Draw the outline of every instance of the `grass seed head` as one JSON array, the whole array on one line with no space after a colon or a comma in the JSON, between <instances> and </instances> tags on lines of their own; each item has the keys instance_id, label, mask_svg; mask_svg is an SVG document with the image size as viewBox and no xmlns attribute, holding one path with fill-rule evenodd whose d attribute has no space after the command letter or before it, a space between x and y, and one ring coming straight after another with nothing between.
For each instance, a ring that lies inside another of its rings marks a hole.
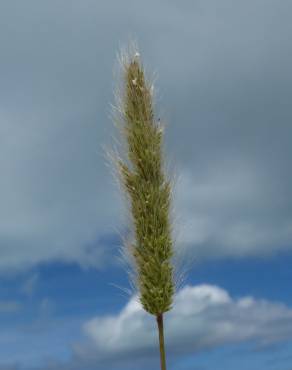
<instances>
[{"instance_id":1,"label":"grass seed head","mask_svg":"<svg viewBox=\"0 0 292 370\"><path fill-rule=\"evenodd\" d=\"M159 123L155 121L153 109L152 94L153 86L146 81L143 67L140 58L140 54L136 52L124 59L124 87L122 99L122 106L123 132L126 140L127 160L119 160L118 167L123 185L129 199L134 238L133 244L130 249L135 263L138 289L141 303L146 311L154 315L160 314L167 311L171 308L174 293L173 268L171 261L173 255L170 218L171 187L169 181L165 176L163 168L162 151L163 131Z\"/></svg>"}]
</instances>

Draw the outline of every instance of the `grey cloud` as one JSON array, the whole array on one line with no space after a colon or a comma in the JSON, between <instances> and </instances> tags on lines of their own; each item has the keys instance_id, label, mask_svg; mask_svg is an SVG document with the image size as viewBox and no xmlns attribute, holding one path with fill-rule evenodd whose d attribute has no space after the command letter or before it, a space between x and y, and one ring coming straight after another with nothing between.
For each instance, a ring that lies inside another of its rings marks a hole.
<instances>
[{"instance_id":1,"label":"grey cloud","mask_svg":"<svg viewBox=\"0 0 292 370\"><path fill-rule=\"evenodd\" d=\"M174 227L177 244L184 247L188 256L192 255L197 259L251 256L261 255L271 255L276 252L290 250L292 242L292 220L285 212L285 204L279 199L270 198L265 192L267 188L265 181L255 168L243 165L239 169L232 161L225 166L221 165L220 170L214 169L199 179L189 170L182 171L176 185L176 198Z\"/></svg>"},{"instance_id":2,"label":"grey cloud","mask_svg":"<svg viewBox=\"0 0 292 370\"><path fill-rule=\"evenodd\" d=\"M292 217L290 161L291 155L291 112L292 83L290 69L292 59L291 34L291 2L287 0L279 2L258 0L235 3L228 0L221 1L149 2L142 5L131 1L120 3L110 1L103 3L89 0L40 3L34 0L16 1L1 1L0 10L1 76L0 99L0 169L2 178L0 192L0 270L5 271L29 267L40 262L60 259L99 266L107 263L105 246L100 242L101 236L115 231L121 223L123 210L120 199L104 160L102 145L110 145L113 132L109 105L113 100L113 69L117 49L132 36L137 38L148 70L158 73L158 112L168 123L166 133L167 154L176 165L178 174L186 172L191 180L189 187L197 189L198 183L206 185L199 210L197 204L198 196L188 189L183 197L189 193L192 216L202 221L196 221L197 234L189 237L189 247L196 246L201 234L212 235L211 246L219 245L224 256L232 244L238 255L245 255L240 234L252 234L250 248L261 254L268 237L270 251L291 246L290 227ZM190 211L184 199L177 207L182 217L188 217ZM214 183L218 177L226 193L219 192ZM242 186L233 178L234 170L239 176ZM220 232L220 228L228 229L228 238ZM246 183L253 189L243 189Z\"/></svg>"}]
</instances>

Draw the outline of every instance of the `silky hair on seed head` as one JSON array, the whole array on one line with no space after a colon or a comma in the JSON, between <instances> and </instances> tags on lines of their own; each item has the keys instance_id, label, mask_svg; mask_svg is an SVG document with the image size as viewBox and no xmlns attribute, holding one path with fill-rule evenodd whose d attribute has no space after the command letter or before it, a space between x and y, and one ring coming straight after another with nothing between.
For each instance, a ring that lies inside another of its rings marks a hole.
<instances>
[{"instance_id":1,"label":"silky hair on seed head","mask_svg":"<svg viewBox=\"0 0 292 370\"><path fill-rule=\"evenodd\" d=\"M137 48L132 45L129 51L121 53L119 59L123 75L123 89L119 91L118 102L118 118L116 122L124 141L124 153L116 159L117 168L123 190L128 204L132 231L129 236L126 247L128 256L134 271L133 276L141 304L146 311L154 315L159 315L171 309L175 290L174 275L172 260L173 254L173 244L170 212L171 206L171 183L165 173L162 149L164 132L162 124L155 118L153 103L153 84L147 81Z\"/></svg>"}]
</instances>

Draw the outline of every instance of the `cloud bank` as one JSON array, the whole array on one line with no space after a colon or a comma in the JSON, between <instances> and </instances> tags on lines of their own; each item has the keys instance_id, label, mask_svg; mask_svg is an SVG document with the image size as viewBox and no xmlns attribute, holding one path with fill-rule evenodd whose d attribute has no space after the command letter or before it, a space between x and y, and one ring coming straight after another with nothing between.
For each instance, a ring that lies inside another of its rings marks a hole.
<instances>
[{"instance_id":1,"label":"cloud bank","mask_svg":"<svg viewBox=\"0 0 292 370\"><path fill-rule=\"evenodd\" d=\"M102 145L110 145L113 129L109 114L114 85L112 72L119 44L127 41L130 34L137 38L147 69L158 73L158 113L168 123L166 133L167 154L182 179L176 205L179 217L186 228L180 241L202 257L261 255L291 248L292 193L291 159L292 82L291 1L253 0L237 3L228 0L186 1L179 4L172 1L151 1L141 5L125 0L122 5L112 0L105 3L89 0L51 1L44 4L34 0L27 0L25 4L2 1L0 7L0 39L3 57L0 62L0 171L1 175L0 196L0 271L17 271L43 262L60 260L99 267L107 263L107 247L101 238L120 229L122 205L109 170L105 165Z\"/></svg>"}]
</instances>

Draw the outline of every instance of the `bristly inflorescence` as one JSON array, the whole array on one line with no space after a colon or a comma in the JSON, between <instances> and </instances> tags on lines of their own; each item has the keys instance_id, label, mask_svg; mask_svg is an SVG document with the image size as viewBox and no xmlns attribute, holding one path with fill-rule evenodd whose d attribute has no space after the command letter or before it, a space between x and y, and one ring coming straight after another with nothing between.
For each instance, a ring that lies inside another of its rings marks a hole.
<instances>
[{"instance_id":1,"label":"bristly inflorescence","mask_svg":"<svg viewBox=\"0 0 292 370\"><path fill-rule=\"evenodd\" d=\"M173 269L171 261L173 253L170 218L171 189L169 180L165 176L163 168L162 149L163 131L159 123L155 121L152 99L152 88L145 79L144 70L137 52L124 65L124 81L125 85L122 103L124 125L123 127L127 145L127 154L129 165L121 160L119 162L119 170L123 184L130 201L132 220L134 228L134 242L130 249L135 264L140 300L145 310L154 315L158 315L171 309L174 292Z\"/></svg>"}]
</instances>

